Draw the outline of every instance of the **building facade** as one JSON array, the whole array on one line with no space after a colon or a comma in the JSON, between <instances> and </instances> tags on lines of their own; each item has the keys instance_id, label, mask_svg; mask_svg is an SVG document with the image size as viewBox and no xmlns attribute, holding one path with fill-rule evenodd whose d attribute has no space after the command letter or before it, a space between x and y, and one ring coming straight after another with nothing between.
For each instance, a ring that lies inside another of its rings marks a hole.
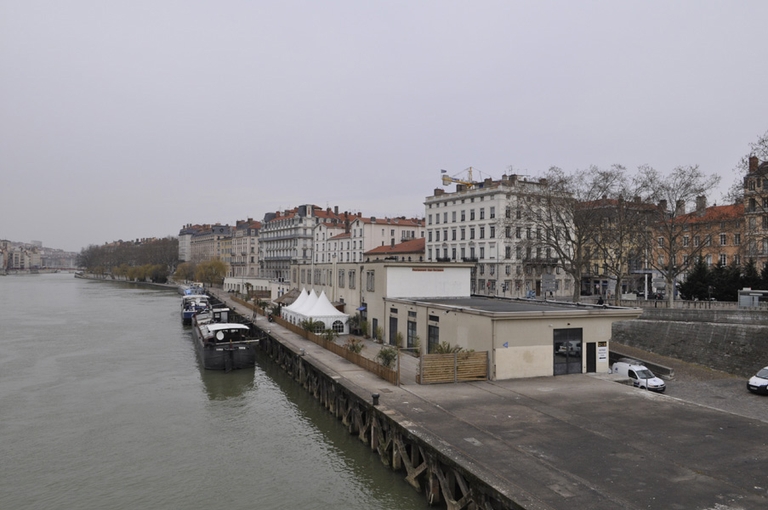
<instances>
[{"instance_id":1,"label":"building facade","mask_svg":"<svg viewBox=\"0 0 768 510\"><path fill-rule=\"evenodd\" d=\"M290 266L295 263L311 263L313 259L314 238L315 228L322 224L343 225L347 213L339 214L337 206L333 211L329 208L323 209L314 205L302 205L293 209L266 214L264 218L260 232L260 259L262 276L280 281L290 281Z\"/></svg>"},{"instance_id":2,"label":"building facade","mask_svg":"<svg viewBox=\"0 0 768 510\"><path fill-rule=\"evenodd\" d=\"M472 275L472 293L481 295L527 297L549 295L568 299L573 293L573 278L563 271L561 263L549 249L538 247L536 242L543 234L528 217L531 201L539 201L548 186L545 180L529 181L514 175L504 175L501 180L486 179L482 182L467 184L457 184L455 193L438 188L425 202L426 234L426 260L437 262L470 262L475 265Z\"/></svg>"},{"instance_id":3,"label":"building facade","mask_svg":"<svg viewBox=\"0 0 768 510\"><path fill-rule=\"evenodd\" d=\"M745 221L744 230L744 241L746 245L746 256L754 260L758 268L762 268L768 260L768 162L761 162L753 155L749 160L748 172L744 178L744 217Z\"/></svg>"}]
</instances>

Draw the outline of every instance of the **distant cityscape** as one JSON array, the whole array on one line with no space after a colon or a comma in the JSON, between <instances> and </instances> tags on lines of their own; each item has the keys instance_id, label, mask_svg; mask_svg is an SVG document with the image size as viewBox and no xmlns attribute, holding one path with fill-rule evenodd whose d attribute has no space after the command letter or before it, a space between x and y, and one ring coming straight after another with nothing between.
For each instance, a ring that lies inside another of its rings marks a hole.
<instances>
[{"instance_id":1,"label":"distant cityscape","mask_svg":"<svg viewBox=\"0 0 768 510\"><path fill-rule=\"evenodd\" d=\"M65 251L60 249L44 247L42 241L21 242L6 240L0 240L0 272L10 273L19 272L33 272L41 270L68 270L76 268L77 253Z\"/></svg>"}]
</instances>

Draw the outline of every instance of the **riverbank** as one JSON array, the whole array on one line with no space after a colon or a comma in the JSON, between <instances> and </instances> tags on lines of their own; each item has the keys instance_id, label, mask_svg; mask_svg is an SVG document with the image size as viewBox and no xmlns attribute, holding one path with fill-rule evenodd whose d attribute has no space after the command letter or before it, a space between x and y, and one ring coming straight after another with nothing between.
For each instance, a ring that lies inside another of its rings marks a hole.
<instances>
[{"instance_id":1,"label":"riverbank","mask_svg":"<svg viewBox=\"0 0 768 510\"><path fill-rule=\"evenodd\" d=\"M699 406L616 383L616 377L608 374L578 374L554 377L437 385L404 384L397 386L386 382L273 322L260 325L269 334L263 350L337 417L350 433L359 437L394 470L400 472L433 503L440 501L449 508L463 508L472 503L481 508L570 509L710 508L759 509L768 505L768 448L763 439L768 431L768 423Z\"/></svg>"}]
</instances>

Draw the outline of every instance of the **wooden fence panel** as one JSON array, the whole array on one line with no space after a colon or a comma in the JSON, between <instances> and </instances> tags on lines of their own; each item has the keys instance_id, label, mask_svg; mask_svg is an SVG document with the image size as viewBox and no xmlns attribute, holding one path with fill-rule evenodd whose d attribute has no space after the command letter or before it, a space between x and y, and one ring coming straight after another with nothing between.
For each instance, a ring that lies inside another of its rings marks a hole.
<instances>
[{"instance_id":1,"label":"wooden fence panel","mask_svg":"<svg viewBox=\"0 0 768 510\"><path fill-rule=\"evenodd\" d=\"M487 351L476 352L441 354L425 354L420 357L419 384L427 384L461 382L488 380L488 355Z\"/></svg>"},{"instance_id":2,"label":"wooden fence panel","mask_svg":"<svg viewBox=\"0 0 768 510\"><path fill-rule=\"evenodd\" d=\"M388 368L373 360L371 360L342 346L310 332L279 317L273 317L273 321L283 327L307 339L362 368L372 373L394 385L399 385L398 376L398 371Z\"/></svg>"}]
</instances>

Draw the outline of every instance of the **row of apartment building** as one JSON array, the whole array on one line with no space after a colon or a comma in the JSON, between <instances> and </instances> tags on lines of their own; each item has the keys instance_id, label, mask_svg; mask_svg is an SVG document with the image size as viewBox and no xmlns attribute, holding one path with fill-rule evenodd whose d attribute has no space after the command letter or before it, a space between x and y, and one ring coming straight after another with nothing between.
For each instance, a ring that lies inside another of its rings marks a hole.
<instances>
[{"instance_id":1,"label":"row of apartment building","mask_svg":"<svg viewBox=\"0 0 768 510\"><path fill-rule=\"evenodd\" d=\"M562 262L550 249L531 241L543 235L523 212L525 203L543 195L547 186L546 180L530 180L514 175L505 175L499 180L486 179L472 185L460 182L452 192L438 187L425 200L425 218L378 218L310 205L266 214L262 221L246 220L230 225L186 225L179 233L179 258L183 261L197 261L218 257L229 265L229 276L235 278L259 278L287 283L289 287L346 282L363 277L354 265L380 259L438 263L461 263L471 265L470 288L473 294L516 297L536 296L569 297L577 287L584 294L606 294L650 290L647 286L659 272L653 269L664 265L666 238L659 232L657 244L632 255L628 261L627 275L620 289L615 288L615 279L599 256L588 257L584 264L582 281L576 282L563 269ZM688 264L688 253L702 257L709 264L743 264L750 258L760 265L768 261L768 165L752 158L744 183L745 203L707 207L706 197L698 197L695 210L685 213L683 204L677 204L677 219L686 223L674 264ZM655 206L643 205L648 211L667 210L664 203Z\"/></svg>"}]
</instances>

